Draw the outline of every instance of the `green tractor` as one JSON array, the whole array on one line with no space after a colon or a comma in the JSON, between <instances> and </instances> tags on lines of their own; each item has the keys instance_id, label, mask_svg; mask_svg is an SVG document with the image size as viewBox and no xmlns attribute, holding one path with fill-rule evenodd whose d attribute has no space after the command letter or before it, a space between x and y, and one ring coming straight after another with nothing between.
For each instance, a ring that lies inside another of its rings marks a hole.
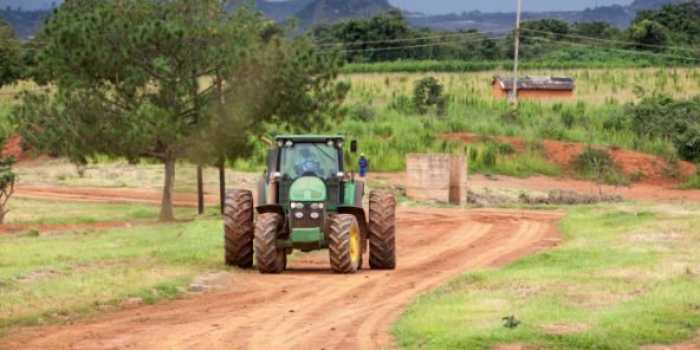
<instances>
[{"instance_id":1,"label":"green tractor","mask_svg":"<svg viewBox=\"0 0 700 350\"><path fill-rule=\"evenodd\" d=\"M227 195L224 214L225 230L225 259L227 264L244 268L252 268L254 258L258 269L261 273L282 273L286 268L288 255L296 249L305 252L328 249L332 271L339 273L354 273L361 269L364 254L369 252L369 264L372 269L394 269L396 265L395 248L395 197L386 191L374 191L370 193L368 217L363 207L364 182L355 180L353 174L349 174L344 159L344 139L340 136L305 135L299 136L280 136L276 138L276 146L268 152L267 168L258 186L258 199L255 207L252 192L245 190L231 190ZM350 146L350 153L357 153L357 144L354 140Z\"/></svg>"}]
</instances>

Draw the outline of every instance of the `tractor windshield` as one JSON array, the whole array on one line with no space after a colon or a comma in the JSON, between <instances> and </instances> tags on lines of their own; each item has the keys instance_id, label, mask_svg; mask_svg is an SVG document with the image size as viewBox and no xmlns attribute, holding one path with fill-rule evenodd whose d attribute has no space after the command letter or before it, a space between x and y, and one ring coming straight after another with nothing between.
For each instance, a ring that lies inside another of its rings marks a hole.
<instances>
[{"instance_id":1,"label":"tractor windshield","mask_svg":"<svg viewBox=\"0 0 700 350\"><path fill-rule=\"evenodd\" d=\"M323 143L299 143L282 149L281 166L282 174L286 175L292 178L298 178L304 176L315 176L323 178L327 178L339 172L339 153L337 148Z\"/></svg>"}]
</instances>

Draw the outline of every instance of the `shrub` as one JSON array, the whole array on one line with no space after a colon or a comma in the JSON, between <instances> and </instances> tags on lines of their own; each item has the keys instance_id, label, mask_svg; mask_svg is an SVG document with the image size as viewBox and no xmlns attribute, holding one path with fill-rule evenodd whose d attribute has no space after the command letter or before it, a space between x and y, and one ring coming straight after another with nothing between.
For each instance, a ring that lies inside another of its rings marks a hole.
<instances>
[{"instance_id":1,"label":"shrub","mask_svg":"<svg viewBox=\"0 0 700 350\"><path fill-rule=\"evenodd\" d=\"M415 113L414 103L410 98L404 95L399 95L393 97L389 105L389 108L403 114L411 114Z\"/></svg>"},{"instance_id":2,"label":"shrub","mask_svg":"<svg viewBox=\"0 0 700 350\"><path fill-rule=\"evenodd\" d=\"M616 185L626 185L630 181L622 171L615 163L607 150L600 149L591 147L587 147L573 162L573 167L582 178L594 180L599 183L604 183Z\"/></svg>"},{"instance_id":3,"label":"shrub","mask_svg":"<svg viewBox=\"0 0 700 350\"><path fill-rule=\"evenodd\" d=\"M568 110L564 110L560 116L561 121L564 126L568 129L570 129L574 126L576 119L574 113L570 110L566 109Z\"/></svg>"},{"instance_id":4,"label":"shrub","mask_svg":"<svg viewBox=\"0 0 700 350\"><path fill-rule=\"evenodd\" d=\"M349 108L348 112L348 116L353 119L362 121L366 122L370 121L374 119L376 115L375 111L371 107L364 105L354 105Z\"/></svg>"},{"instance_id":5,"label":"shrub","mask_svg":"<svg viewBox=\"0 0 700 350\"><path fill-rule=\"evenodd\" d=\"M687 122L689 123L684 123L678 126L679 131L675 136L673 141L679 156L686 160L695 162L700 161L700 122Z\"/></svg>"},{"instance_id":6,"label":"shrub","mask_svg":"<svg viewBox=\"0 0 700 350\"><path fill-rule=\"evenodd\" d=\"M443 95L443 86L435 77L427 77L416 82L414 88L413 104L417 112L425 115L431 107L436 107L438 111L444 113L446 110L447 100Z\"/></svg>"}]
</instances>

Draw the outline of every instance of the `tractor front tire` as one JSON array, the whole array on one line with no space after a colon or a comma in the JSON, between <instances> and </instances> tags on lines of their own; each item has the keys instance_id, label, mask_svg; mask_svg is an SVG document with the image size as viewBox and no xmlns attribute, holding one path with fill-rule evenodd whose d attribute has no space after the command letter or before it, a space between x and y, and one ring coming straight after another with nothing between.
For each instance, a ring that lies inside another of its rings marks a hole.
<instances>
[{"instance_id":1,"label":"tractor front tire","mask_svg":"<svg viewBox=\"0 0 700 350\"><path fill-rule=\"evenodd\" d=\"M258 269L261 273L278 274L284 271L286 263L286 251L283 249L278 249L276 245L276 241L283 219L281 215L274 213L265 213L259 215L255 228L254 239L254 247L256 260Z\"/></svg>"},{"instance_id":2,"label":"tractor front tire","mask_svg":"<svg viewBox=\"0 0 700 350\"><path fill-rule=\"evenodd\" d=\"M370 232L369 241L370 249L369 264L372 269L389 270L395 269L396 265L395 236L395 213L396 203L394 195L388 192L382 191L374 191L370 193L369 204L369 228Z\"/></svg>"},{"instance_id":3,"label":"tractor front tire","mask_svg":"<svg viewBox=\"0 0 700 350\"><path fill-rule=\"evenodd\" d=\"M334 272L344 274L349 274L357 272L360 268L362 259L362 239L358 222L354 215L340 214L332 217L328 235L329 255L331 267Z\"/></svg>"},{"instance_id":4,"label":"tractor front tire","mask_svg":"<svg viewBox=\"0 0 700 350\"><path fill-rule=\"evenodd\" d=\"M227 193L225 200L224 214L225 248L225 261L227 265L234 266L241 268L251 268L253 265L253 247L254 227L253 196L250 191L240 190L234 190Z\"/></svg>"}]
</instances>

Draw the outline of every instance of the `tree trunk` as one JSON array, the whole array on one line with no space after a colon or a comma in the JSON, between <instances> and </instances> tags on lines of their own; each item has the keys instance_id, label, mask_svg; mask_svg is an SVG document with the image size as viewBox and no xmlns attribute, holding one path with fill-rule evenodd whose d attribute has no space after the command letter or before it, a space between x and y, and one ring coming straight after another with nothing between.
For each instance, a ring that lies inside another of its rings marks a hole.
<instances>
[{"instance_id":1,"label":"tree trunk","mask_svg":"<svg viewBox=\"0 0 700 350\"><path fill-rule=\"evenodd\" d=\"M203 168L200 164L197 167L197 182L198 204L198 214L203 216L204 212L204 200L203 177Z\"/></svg>"},{"instance_id":2,"label":"tree trunk","mask_svg":"<svg viewBox=\"0 0 700 350\"><path fill-rule=\"evenodd\" d=\"M225 205L226 189L225 163L222 159L219 165L219 173L220 195L220 204L221 212L223 215Z\"/></svg>"},{"instance_id":3,"label":"tree trunk","mask_svg":"<svg viewBox=\"0 0 700 350\"><path fill-rule=\"evenodd\" d=\"M175 159L171 158L164 161L165 169L165 176L162 199L160 217L160 221L163 222L174 221L175 219L173 209L173 193L175 177Z\"/></svg>"}]
</instances>

